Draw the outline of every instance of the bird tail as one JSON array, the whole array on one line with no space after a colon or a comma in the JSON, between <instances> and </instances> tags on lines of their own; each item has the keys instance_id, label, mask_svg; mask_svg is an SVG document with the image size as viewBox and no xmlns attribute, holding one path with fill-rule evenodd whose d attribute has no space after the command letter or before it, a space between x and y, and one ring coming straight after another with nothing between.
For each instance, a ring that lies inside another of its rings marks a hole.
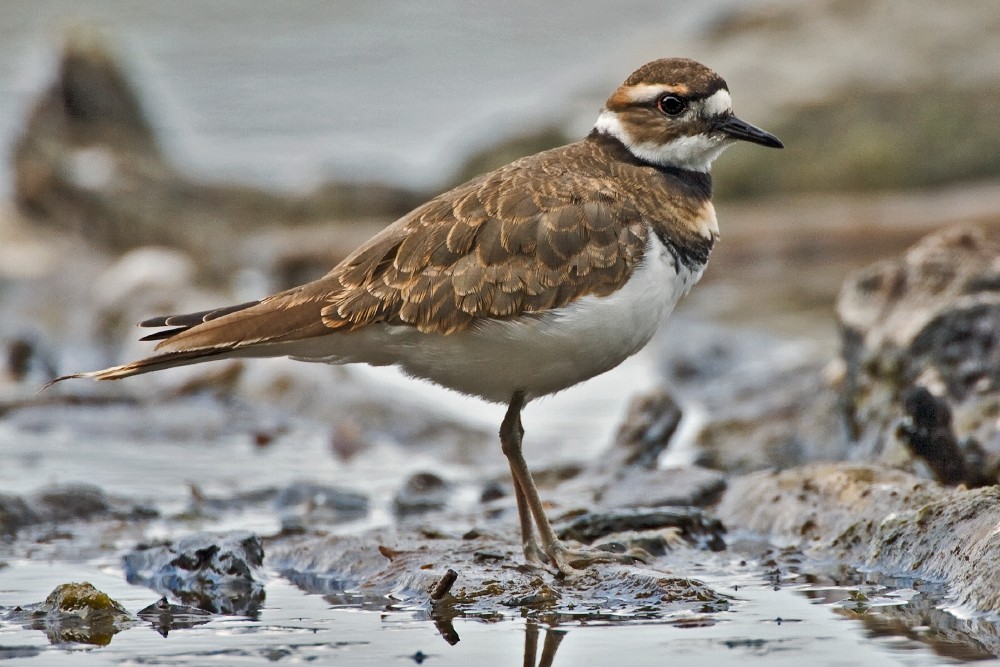
<instances>
[{"instance_id":1,"label":"bird tail","mask_svg":"<svg viewBox=\"0 0 1000 667\"><path fill-rule=\"evenodd\" d=\"M214 358L225 358L233 351L229 348L209 348L211 349L189 350L163 353L121 365L95 371L76 373L60 376L46 383L42 388L43 390L55 384L65 380L82 378L98 380L116 380L155 371L202 362Z\"/></svg>"},{"instance_id":2,"label":"bird tail","mask_svg":"<svg viewBox=\"0 0 1000 667\"><path fill-rule=\"evenodd\" d=\"M168 328L143 337L142 341L159 341L157 348L165 351L149 357L118 366L95 371L69 374L56 378L45 385L43 389L67 379L81 378L99 380L116 380L151 372L208 361L237 357L258 357L281 356L287 353L281 344L308 337L329 333L321 315L324 302L318 299L297 299L299 288L262 300L188 314L152 318L140 323L141 327Z\"/></svg>"}]
</instances>

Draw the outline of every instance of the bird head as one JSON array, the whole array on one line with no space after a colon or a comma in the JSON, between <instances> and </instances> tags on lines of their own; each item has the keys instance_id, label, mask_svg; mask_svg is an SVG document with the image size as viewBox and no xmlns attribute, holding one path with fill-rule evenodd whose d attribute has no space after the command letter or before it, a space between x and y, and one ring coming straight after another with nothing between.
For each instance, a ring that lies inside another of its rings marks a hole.
<instances>
[{"instance_id":1,"label":"bird head","mask_svg":"<svg viewBox=\"0 0 1000 667\"><path fill-rule=\"evenodd\" d=\"M595 130L615 137L639 160L662 167L670 167L707 172L712 162L727 147L736 141L746 141L774 148L782 148L783 144L777 137L736 117L732 109L732 102L726 82L712 70L692 60L679 58L671 58L650 62L632 73L607 101L595 125Z\"/></svg>"}]
</instances>

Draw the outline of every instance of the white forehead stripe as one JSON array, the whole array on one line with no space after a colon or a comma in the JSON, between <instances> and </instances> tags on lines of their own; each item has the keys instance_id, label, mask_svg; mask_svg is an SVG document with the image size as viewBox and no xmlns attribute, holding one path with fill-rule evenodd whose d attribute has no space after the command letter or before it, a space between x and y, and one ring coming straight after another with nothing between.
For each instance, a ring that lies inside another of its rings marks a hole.
<instances>
[{"instance_id":1,"label":"white forehead stripe","mask_svg":"<svg viewBox=\"0 0 1000 667\"><path fill-rule=\"evenodd\" d=\"M729 92L725 89L720 89L700 102L706 116L719 116L732 110L732 101Z\"/></svg>"}]
</instances>

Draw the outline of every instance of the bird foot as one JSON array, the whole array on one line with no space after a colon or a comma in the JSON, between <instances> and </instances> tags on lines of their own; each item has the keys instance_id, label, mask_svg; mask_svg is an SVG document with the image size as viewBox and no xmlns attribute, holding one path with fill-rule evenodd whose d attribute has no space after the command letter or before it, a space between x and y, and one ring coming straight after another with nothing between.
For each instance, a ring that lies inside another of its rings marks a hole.
<instances>
[{"instance_id":1,"label":"bird foot","mask_svg":"<svg viewBox=\"0 0 1000 667\"><path fill-rule=\"evenodd\" d=\"M648 557L648 554L640 554L635 552L621 553L607 551L596 549L570 549L559 541L547 551L548 560L565 576L572 576L596 563L612 563L633 565L637 563L647 563L643 556Z\"/></svg>"},{"instance_id":2,"label":"bird foot","mask_svg":"<svg viewBox=\"0 0 1000 667\"><path fill-rule=\"evenodd\" d=\"M539 545L536 540L532 539L523 543L523 551L526 562L529 566L543 568L547 565L550 559L546 553Z\"/></svg>"}]
</instances>

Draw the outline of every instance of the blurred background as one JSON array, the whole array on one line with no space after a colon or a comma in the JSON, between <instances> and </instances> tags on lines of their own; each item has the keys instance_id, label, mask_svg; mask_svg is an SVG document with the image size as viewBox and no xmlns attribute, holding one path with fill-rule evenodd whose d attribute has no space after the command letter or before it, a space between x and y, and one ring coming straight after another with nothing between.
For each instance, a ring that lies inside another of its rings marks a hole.
<instances>
[{"instance_id":1,"label":"blurred background","mask_svg":"<svg viewBox=\"0 0 1000 667\"><path fill-rule=\"evenodd\" d=\"M1000 5L992 1L798 0L687 3L676 1L502 3L437 0L430 2L138 2L41 0L0 3L0 342L5 346L2 392L20 402L54 374L109 365L148 353L133 324L157 313L190 311L254 298L319 276L370 234L439 191L523 155L586 135L604 100L634 68L657 57L684 55L707 63L727 78L738 115L780 136L788 147L780 153L736 146L715 163L716 195L722 238L702 283L678 309L677 317L789 337L832 352L839 346L833 305L845 275L876 260L895 255L929 231L962 221L994 228L1000 223ZM451 418L471 420L489 441L500 411L380 370L302 369L300 365L259 363L220 370L215 363L109 387L79 383L59 388L72 394L152 397L190 387L217 386L331 423L357 406L333 397L360 378L376 377L358 393L384 403L386 395L452 406ZM543 451L584 455L605 445L629 395L660 380L655 353L547 403L541 441L571 443ZM378 408L376 430L384 436L386 417Z\"/></svg>"},{"instance_id":2,"label":"blurred background","mask_svg":"<svg viewBox=\"0 0 1000 667\"><path fill-rule=\"evenodd\" d=\"M3 392L19 401L56 373L104 366L147 353L132 324L154 314L201 309L253 298L321 275L368 235L439 191L517 157L585 136L606 96L634 69L650 59L681 54L703 61L727 77L738 115L779 135L788 147L780 153L735 146L714 168L722 238L702 285L678 308L678 317L767 331L833 350L838 344L833 305L845 275L875 260L894 255L934 228L970 221L993 229L1000 221L1000 5L989 0L938 3L927 0L776 0L772 2L604 2L498 3L437 0L430 2L138 2L41 0L0 4L0 339L6 348ZM70 393L153 396L195 382L217 383L250 397L286 397L288 410L336 421L312 383L342 383L371 371L281 370L283 380L242 367L228 374L210 365L109 388L76 383ZM554 398L546 413L553 441L578 433L577 454L603 445L629 393L657 382L656 358L643 357L581 391ZM498 411L380 371L375 388L398 386L404 395L429 396L491 432Z\"/></svg>"}]
</instances>

